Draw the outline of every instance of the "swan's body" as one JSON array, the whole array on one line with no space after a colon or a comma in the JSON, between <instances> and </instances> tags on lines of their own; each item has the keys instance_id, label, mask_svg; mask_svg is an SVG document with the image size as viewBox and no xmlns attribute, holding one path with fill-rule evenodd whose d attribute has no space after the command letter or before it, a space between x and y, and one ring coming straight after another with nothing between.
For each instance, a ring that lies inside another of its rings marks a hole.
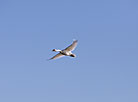
<instances>
[{"instance_id":1,"label":"swan's body","mask_svg":"<svg viewBox=\"0 0 138 102\"><path fill-rule=\"evenodd\" d=\"M55 59L63 56L68 56L75 57L77 56L70 51L72 51L76 48L77 44L78 41L76 40L74 41L73 42L70 46L69 46L63 50L55 49L51 50L55 52L60 52L58 54L51 58L51 59Z\"/></svg>"}]
</instances>

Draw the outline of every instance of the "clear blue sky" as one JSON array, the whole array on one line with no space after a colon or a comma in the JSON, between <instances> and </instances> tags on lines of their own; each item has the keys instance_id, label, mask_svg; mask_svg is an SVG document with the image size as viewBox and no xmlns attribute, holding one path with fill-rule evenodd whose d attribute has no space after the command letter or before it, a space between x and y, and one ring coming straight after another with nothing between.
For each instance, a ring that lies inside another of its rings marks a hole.
<instances>
[{"instance_id":1,"label":"clear blue sky","mask_svg":"<svg viewBox=\"0 0 138 102\"><path fill-rule=\"evenodd\" d=\"M0 3L0 102L138 102L138 5L138 0L1 0ZM57 60L46 61L51 57L57 53L50 51L54 48L62 49L71 44L74 38L79 40L79 44L74 52L77 56L76 58L65 57Z\"/></svg>"}]
</instances>

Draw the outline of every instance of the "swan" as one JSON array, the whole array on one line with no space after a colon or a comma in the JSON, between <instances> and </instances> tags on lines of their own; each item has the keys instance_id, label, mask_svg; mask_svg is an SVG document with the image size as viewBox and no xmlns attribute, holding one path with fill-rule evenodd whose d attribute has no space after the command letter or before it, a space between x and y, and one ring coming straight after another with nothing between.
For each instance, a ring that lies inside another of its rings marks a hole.
<instances>
[{"instance_id":1,"label":"swan","mask_svg":"<svg viewBox=\"0 0 138 102\"><path fill-rule=\"evenodd\" d=\"M59 52L59 53L51 58L50 59L50 60L59 58L65 56L75 57L77 56L70 51L72 51L76 48L78 41L79 40L74 40L72 44L66 48L62 50L56 49L51 50L55 52Z\"/></svg>"}]
</instances>

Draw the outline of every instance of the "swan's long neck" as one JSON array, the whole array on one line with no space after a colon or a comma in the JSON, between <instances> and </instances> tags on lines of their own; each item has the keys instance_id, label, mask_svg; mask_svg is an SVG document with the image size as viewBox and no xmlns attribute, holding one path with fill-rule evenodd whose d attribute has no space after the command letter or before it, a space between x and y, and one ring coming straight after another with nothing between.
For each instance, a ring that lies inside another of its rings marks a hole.
<instances>
[{"instance_id":1,"label":"swan's long neck","mask_svg":"<svg viewBox=\"0 0 138 102\"><path fill-rule=\"evenodd\" d=\"M62 50L57 49L53 49L53 51L57 52L61 52Z\"/></svg>"},{"instance_id":2,"label":"swan's long neck","mask_svg":"<svg viewBox=\"0 0 138 102\"><path fill-rule=\"evenodd\" d=\"M62 50L56 49L56 52L60 52Z\"/></svg>"}]
</instances>

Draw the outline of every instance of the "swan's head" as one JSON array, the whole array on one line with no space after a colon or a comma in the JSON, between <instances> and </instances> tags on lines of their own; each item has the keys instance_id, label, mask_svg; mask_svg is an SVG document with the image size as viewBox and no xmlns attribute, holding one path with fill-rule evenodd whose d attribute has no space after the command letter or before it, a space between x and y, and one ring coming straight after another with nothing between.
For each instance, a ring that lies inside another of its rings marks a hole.
<instances>
[{"instance_id":1,"label":"swan's head","mask_svg":"<svg viewBox=\"0 0 138 102\"><path fill-rule=\"evenodd\" d=\"M55 52L56 52L56 49L51 50Z\"/></svg>"}]
</instances>

